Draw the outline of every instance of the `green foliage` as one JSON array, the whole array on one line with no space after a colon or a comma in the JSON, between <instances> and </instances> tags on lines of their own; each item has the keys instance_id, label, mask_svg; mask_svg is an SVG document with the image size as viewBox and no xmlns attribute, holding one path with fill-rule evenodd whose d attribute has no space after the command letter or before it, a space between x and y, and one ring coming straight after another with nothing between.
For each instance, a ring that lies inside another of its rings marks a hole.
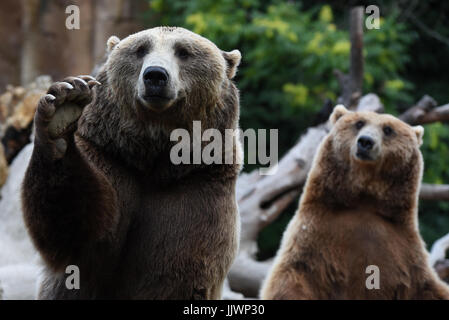
<instances>
[{"instance_id":1,"label":"green foliage","mask_svg":"<svg viewBox=\"0 0 449 320\"><path fill-rule=\"evenodd\" d=\"M380 18L380 29L366 30L364 34L364 55L365 59L364 82L364 92L374 92L380 96L386 107L386 111L393 114L397 113L397 106L403 104L408 106L414 102L414 98L411 94L412 84L406 80L401 74L410 60L408 49L413 40L417 37L415 32L409 31L404 23L399 23L397 17L398 15L394 10L388 17Z\"/></svg>"},{"instance_id":2,"label":"green foliage","mask_svg":"<svg viewBox=\"0 0 449 320\"><path fill-rule=\"evenodd\" d=\"M347 28L339 29L332 9L329 5L319 6L307 11L301 10L301 4L273 0L269 1L255 0L205 0L181 1L153 0L149 4L157 13L163 24L178 25L186 27L212 40L223 50L231 50L237 48L242 52L243 60L236 80L242 93L241 124L242 128L279 128L279 147L281 154L291 147L303 130L309 126L326 99L336 100L339 94L339 87L332 70L338 69L348 73L349 66L350 44ZM412 86L398 74L407 62L407 46L413 38L402 23L397 23L394 15L381 19L381 28L377 30L366 30L364 39L366 64L365 85L365 92L379 92L388 109L395 110L395 105L412 101L409 92Z\"/></svg>"},{"instance_id":3,"label":"green foliage","mask_svg":"<svg viewBox=\"0 0 449 320\"><path fill-rule=\"evenodd\" d=\"M449 127L440 123L435 123L425 126L425 133L423 139L423 145L421 149L423 153L425 166L423 182L437 184L448 183L449 181L448 161L449 157Z\"/></svg>"}]
</instances>

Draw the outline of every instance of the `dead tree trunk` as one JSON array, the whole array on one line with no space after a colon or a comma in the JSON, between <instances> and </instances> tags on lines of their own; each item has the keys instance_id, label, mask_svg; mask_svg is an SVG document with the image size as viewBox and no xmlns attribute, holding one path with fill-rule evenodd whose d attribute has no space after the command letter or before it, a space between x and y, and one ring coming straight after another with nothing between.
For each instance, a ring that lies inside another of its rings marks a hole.
<instances>
[{"instance_id":1,"label":"dead tree trunk","mask_svg":"<svg viewBox=\"0 0 449 320\"><path fill-rule=\"evenodd\" d=\"M359 99L362 95L363 78L364 70L363 45L363 21L364 9L361 5L352 9L350 13L350 29L351 49L351 53L349 78L350 80L349 87L350 97L346 97L350 100L346 101L349 108L353 108L356 106Z\"/></svg>"},{"instance_id":2,"label":"dead tree trunk","mask_svg":"<svg viewBox=\"0 0 449 320\"><path fill-rule=\"evenodd\" d=\"M339 70L335 70L335 74L339 82L342 92L338 102L344 105L349 109L355 109L362 94L364 68L363 47L363 19L364 11L362 6L351 8L350 15L350 32L351 50L350 69L348 75L344 74Z\"/></svg>"}]
</instances>

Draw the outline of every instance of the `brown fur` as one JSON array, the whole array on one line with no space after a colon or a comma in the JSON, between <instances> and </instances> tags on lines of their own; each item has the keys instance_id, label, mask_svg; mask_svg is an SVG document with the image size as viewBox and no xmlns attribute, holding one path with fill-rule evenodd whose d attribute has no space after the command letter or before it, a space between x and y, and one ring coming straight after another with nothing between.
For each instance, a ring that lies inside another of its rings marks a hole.
<instances>
[{"instance_id":1,"label":"brown fur","mask_svg":"<svg viewBox=\"0 0 449 320\"><path fill-rule=\"evenodd\" d=\"M334 127L319 147L301 199L299 209L286 230L273 268L265 281L261 294L262 299L449 299L449 289L437 276L427 262L427 253L417 228L417 206L418 192L422 175L422 157L418 147L421 143L422 128L413 128L391 116L367 112L350 112L341 107L337 107L331 117ZM358 131L354 124L361 120L365 121L366 125L381 129L388 124L395 132L390 136L381 136L381 157L373 163L360 162L351 154L351 147L355 142ZM380 271L380 289L367 289L365 283L368 276L365 272L368 265L377 265Z\"/></svg>"},{"instance_id":2,"label":"brown fur","mask_svg":"<svg viewBox=\"0 0 449 320\"><path fill-rule=\"evenodd\" d=\"M48 91L57 97L55 102L47 95L40 102L36 116L36 135L34 152L23 185L23 204L25 220L33 240L48 266L41 289L40 298L65 299L119 298L124 299L216 299L220 297L222 284L236 253L238 242L237 226L238 214L235 198L235 185L240 165L173 165L169 158L170 148L175 144L169 138L171 130L178 128L190 129L194 120L202 120L202 130L209 128L237 128L239 112L238 91L227 74L234 74L240 58L227 63L222 51L209 41L184 29L176 28L158 28L134 34L121 41L115 37L108 42L109 58L97 77L101 84L93 88L93 97L80 81L72 78L68 80L75 87L75 101L80 96L92 97L92 102L85 107L75 132L63 137L65 141L48 139L46 126L66 89L58 82ZM187 61L178 61L180 76L184 82L184 94L168 109L162 113L156 113L139 105L136 98L136 88L141 62L134 53L141 44L150 47L153 41L162 41L164 37L173 39L173 46L180 42L192 48L193 56ZM71 264L80 267L81 281L80 290L66 290L64 269ZM234 151L239 151L240 145L235 140Z\"/></svg>"}]
</instances>

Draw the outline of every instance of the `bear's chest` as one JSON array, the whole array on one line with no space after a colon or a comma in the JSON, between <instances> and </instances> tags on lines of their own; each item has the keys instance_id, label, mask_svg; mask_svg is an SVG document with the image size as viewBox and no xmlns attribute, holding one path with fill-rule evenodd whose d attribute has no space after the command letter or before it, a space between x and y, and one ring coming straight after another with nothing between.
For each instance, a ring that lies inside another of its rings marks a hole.
<instances>
[{"instance_id":1,"label":"bear's chest","mask_svg":"<svg viewBox=\"0 0 449 320\"><path fill-rule=\"evenodd\" d=\"M415 257L422 251L418 240L414 237L402 226L395 225L381 216L377 215L374 210L368 208L363 210L348 210L327 214L325 221L318 222L305 219L300 220L302 233L296 241L299 246L298 257L300 262L308 261L306 271L315 273L311 279L323 279L328 286L334 288L334 292L339 298L364 297L368 298L383 297L394 294L399 288L410 286L414 281L414 277L421 261ZM368 290L367 283L376 278L380 283L380 290Z\"/></svg>"},{"instance_id":2,"label":"bear's chest","mask_svg":"<svg viewBox=\"0 0 449 320\"><path fill-rule=\"evenodd\" d=\"M121 274L125 274L128 282L139 284L145 290L165 290L165 288L182 287L184 279L196 279L190 283L197 283L199 287L210 288L215 280L224 277L236 253L237 247L236 225L237 221L237 211L232 199L233 194L225 192L217 194L205 183L200 184L192 178L178 183L163 187L154 186L150 187L139 185L139 195L133 205L133 199L128 194L121 210L123 216L130 215L129 208L133 208L132 219L127 231L122 251L122 260L127 262L120 267ZM177 295L179 293L167 293L168 296ZM126 202L131 202L130 207L126 207ZM133 285L129 287L133 289L137 286ZM159 291L155 296L161 296ZM128 283L123 286L128 287Z\"/></svg>"}]
</instances>

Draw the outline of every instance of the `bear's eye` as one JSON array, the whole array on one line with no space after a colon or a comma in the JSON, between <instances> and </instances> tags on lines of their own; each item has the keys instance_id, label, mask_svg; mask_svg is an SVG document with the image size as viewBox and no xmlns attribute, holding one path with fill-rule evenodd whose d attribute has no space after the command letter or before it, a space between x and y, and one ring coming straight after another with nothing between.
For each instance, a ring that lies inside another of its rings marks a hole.
<instances>
[{"instance_id":1,"label":"bear's eye","mask_svg":"<svg viewBox=\"0 0 449 320\"><path fill-rule=\"evenodd\" d=\"M178 57L184 60L188 58L190 56L190 52L185 48L179 48L178 50L177 48L176 54Z\"/></svg>"},{"instance_id":2,"label":"bear's eye","mask_svg":"<svg viewBox=\"0 0 449 320\"><path fill-rule=\"evenodd\" d=\"M389 126L385 126L383 129L383 131L386 136L390 136L393 132L393 129Z\"/></svg>"},{"instance_id":3,"label":"bear's eye","mask_svg":"<svg viewBox=\"0 0 449 320\"><path fill-rule=\"evenodd\" d=\"M147 47L143 45L141 45L141 47L140 45L136 51L136 56L139 58L143 58L147 53Z\"/></svg>"},{"instance_id":4,"label":"bear's eye","mask_svg":"<svg viewBox=\"0 0 449 320\"><path fill-rule=\"evenodd\" d=\"M358 129L358 130L362 128L365 124L365 122L360 120L361 121L358 121L355 125L356 129Z\"/></svg>"}]
</instances>

